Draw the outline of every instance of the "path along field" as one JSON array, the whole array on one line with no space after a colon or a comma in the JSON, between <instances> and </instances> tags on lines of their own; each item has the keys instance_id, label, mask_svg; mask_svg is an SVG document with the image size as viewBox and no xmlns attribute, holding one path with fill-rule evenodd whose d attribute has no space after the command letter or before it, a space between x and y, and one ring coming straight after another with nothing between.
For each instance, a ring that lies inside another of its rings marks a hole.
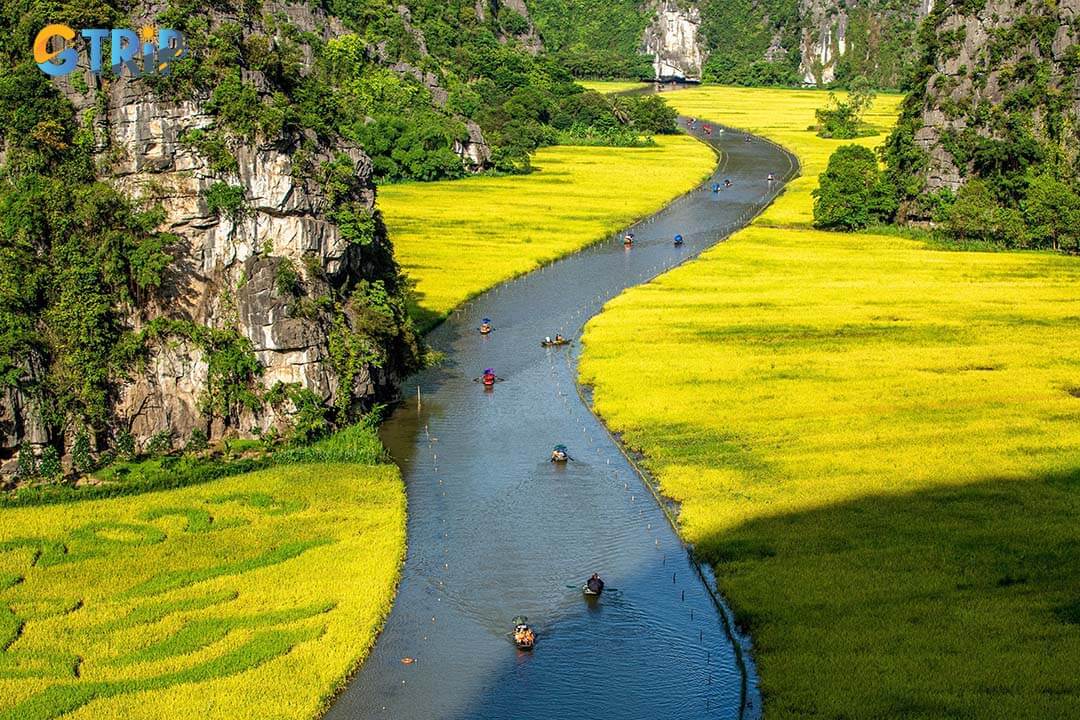
<instances>
[{"instance_id":1,"label":"path along field","mask_svg":"<svg viewBox=\"0 0 1080 720\"><path fill-rule=\"evenodd\" d=\"M744 128L779 142L801 156L804 175L757 222L699 259L615 299L588 325L580 379L595 386L595 408L630 447L644 451L647 468L681 505L681 532L715 568L719 586L753 636L767 718L1080 718L1080 285L1080 259L1045 254L948 252L892 236L825 233L809 229L813 180L839 141L821 140L806 130L825 94L793 91L702 88L668 95L680 112ZM886 125L896 99L880 98L877 121Z\"/></svg>"},{"instance_id":2,"label":"path along field","mask_svg":"<svg viewBox=\"0 0 1080 720\"><path fill-rule=\"evenodd\" d=\"M397 468L391 465L311 464L278 468L180 489L114 499L0 510L0 719L9 720L73 719L252 718L303 719L317 717L323 704L367 652L389 608L405 547L405 494Z\"/></svg>"},{"instance_id":3,"label":"path along field","mask_svg":"<svg viewBox=\"0 0 1080 720\"><path fill-rule=\"evenodd\" d=\"M453 181L388 185L379 189L379 202L400 263L415 286L418 306L413 313L424 330L443 319L454 307L491 287L600 240L637 219L649 215L702 181L716 165L716 156L707 146L684 135L656 136L656 147L626 148L559 146L541 149L533 157L534 173L522 176L482 176Z\"/></svg>"}]
</instances>

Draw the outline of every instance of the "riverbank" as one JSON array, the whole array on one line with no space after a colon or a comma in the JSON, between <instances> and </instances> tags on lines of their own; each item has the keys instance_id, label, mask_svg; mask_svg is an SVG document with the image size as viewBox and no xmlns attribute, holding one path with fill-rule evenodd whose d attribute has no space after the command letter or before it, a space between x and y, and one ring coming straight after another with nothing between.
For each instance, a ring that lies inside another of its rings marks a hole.
<instances>
[{"instance_id":1,"label":"riverbank","mask_svg":"<svg viewBox=\"0 0 1080 720\"><path fill-rule=\"evenodd\" d=\"M0 510L0 718L15 720L193 717L207 718L266 717L301 720L317 717L332 695L369 651L391 604L405 549L405 497L399 469L389 464L297 463L186 487L125 497ZM370 428L358 427L344 432L374 433Z\"/></svg>"},{"instance_id":2,"label":"riverbank","mask_svg":"<svg viewBox=\"0 0 1080 720\"><path fill-rule=\"evenodd\" d=\"M534 173L522 176L481 176L452 181L381 186L378 199L402 268L415 285L417 304L412 310L421 329L430 329L460 304L490 288L596 242L637 220L654 212L701 182L716 167L716 155L705 145L685 135L655 136L656 147L630 148L559 146L540 149L533 157Z\"/></svg>"},{"instance_id":3,"label":"riverbank","mask_svg":"<svg viewBox=\"0 0 1080 720\"><path fill-rule=\"evenodd\" d=\"M892 236L824 233L810 230L811 190L835 142L806 131L824 93L696 87L666 96L681 113L749 129L797 152L804 174L750 227L696 260L613 300L587 328L580 380L593 385L596 410L630 447L641 450L664 492L681 503L681 532L715 568L719 587L753 635L767 717L1073 717L1080 708L1074 669L1080 659L1080 532L1074 520L1080 507L1080 327L1075 306L1080 267L1076 259L1043 254L955 253Z\"/></svg>"}]
</instances>

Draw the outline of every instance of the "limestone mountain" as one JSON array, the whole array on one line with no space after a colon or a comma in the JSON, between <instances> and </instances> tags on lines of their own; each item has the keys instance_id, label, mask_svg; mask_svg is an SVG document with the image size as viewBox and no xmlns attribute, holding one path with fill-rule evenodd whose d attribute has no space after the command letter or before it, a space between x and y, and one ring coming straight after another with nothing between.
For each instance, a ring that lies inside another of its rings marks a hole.
<instances>
[{"instance_id":1,"label":"limestone mountain","mask_svg":"<svg viewBox=\"0 0 1080 720\"><path fill-rule=\"evenodd\" d=\"M1051 3L1021 0L966 1L940 4L921 29L923 54L896 130L888 143L887 156L894 182L902 190L900 220L928 220L936 207L974 178L986 184L1003 210L1022 206L1032 174L1049 174L1075 186L1080 166L1080 1L1072 0Z\"/></svg>"}]
</instances>

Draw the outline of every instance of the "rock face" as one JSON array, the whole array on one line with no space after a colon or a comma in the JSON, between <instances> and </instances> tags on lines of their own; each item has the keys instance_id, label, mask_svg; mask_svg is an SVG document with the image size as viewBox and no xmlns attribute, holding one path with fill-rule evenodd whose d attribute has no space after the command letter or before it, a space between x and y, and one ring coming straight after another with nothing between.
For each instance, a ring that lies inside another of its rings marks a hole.
<instances>
[{"instance_id":1,"label":"rock face","mask_svg":"<svg viewBox=\"0 0 1080 720\"><path fill-rule=\"evenodd\" d=\"M695 4L681 3L676 0L657 0L648 7L653 13L653 20L646 30L644 40L644 52L652 57L656 80L683 80L700 81L706 56L700 35L701 13Z\"/></svg>"},{"instance_id":2,"label":"rock face","mask_svg":"<svg viewBox=\"0 0 1080 720\"><path fill-rule=\"evenodd\" d=\"M96 104L95 139L100 176L131 197L159 204L166 215L160 228L180 238L169 250L173 258L159 293L140 307L125 310L124 324L135 333L165 319L246 338L262 371L256 383L266 390L279 382L312 392L327 406L362 406L393 395L397 377L410 368L411 359L398 347L370 347L370 360L344 378L330 358L333 328L349 333L356 324L345 299L359 285L378 283L391 294L401 294L403 285L381 222L375 221L375 237L364 243L349 242L328 215L331 203L314 170L331 160L351 162L352 178L347 202L374 212L375 194L370 159L357 147L305 133L256 142L236 141L229 144L235 170L217 170L184 138L214 125L205 93L177 102L158 96L145 81L122 78L104 82L84 72L90 92L75 90L70 77L55 82L80 112ZM181 444L199 429L212 439L287 426L296 409L288 402L243 408L231 419L206 412L205 402L213 370L206 345L180 333L151 334L145 360L118 379L111 410L120 429L129 429L139 444L166 430ZM0 399L0 439L6 449L4 473L14 472L16 452L21 443L42 444L50 440L39 425L33 400L10 388ZM210 210L206 193L216 182L243 189L243 211L233 214ZM285 12L303 31L330 33L331 23L305 5L281 5L267 11ZM316 303L303 304L296 295L281 291L278 279L284 265L297 275L305 298L341 298L338 308ZM244 79L269 96L276 88L258 71L245 71ZM462 148L484 162L482 137L475 137L475 147ZM210 13L211 26L232 19L225 14ZM408 331L395 342L412 342ZM146 8L147 19L161 8Z\"/></svg>"},{"instance_id":3,"label":"rock face","mask_svg":"<svg viewBox=\"0 0 1080 720\"><path fill-rule=\"evenodd\" d=\"M968 178L984 172L979 159L981 149L991 148L995 142L1015 149L1023 146L1029 138L1063 157L1065 164L1077 169L1080 132L1080 0L1064 0L1053 4L1021 0L992 0L978 9L962 10L955 6L942 6L933 12L923 29L926 71L910 96L894 137L915 147L918 161L897 161L899 171L917 178L922 198L944 189L956 191ZM901 219L920 220L919 202L910 203L901 209Z\"/></svg>"},{"instance_id":4,"label":"rock face","mask_svg":"<svg viewBox=\"0 0 1080 720\"><path fill-rule=\"evenodd\" d=\"M898 87L905 69L901 60L913 57L916 26L932 8L933 0L914 0L898 5L877 0L846 2L834 0L800 0L799 11L802 27L799 50L800 56L799 72L804 84L820 86L834 82L844 58L853 66L852 75L867 75L876 85Z\"/></svg>"}]
</instances>

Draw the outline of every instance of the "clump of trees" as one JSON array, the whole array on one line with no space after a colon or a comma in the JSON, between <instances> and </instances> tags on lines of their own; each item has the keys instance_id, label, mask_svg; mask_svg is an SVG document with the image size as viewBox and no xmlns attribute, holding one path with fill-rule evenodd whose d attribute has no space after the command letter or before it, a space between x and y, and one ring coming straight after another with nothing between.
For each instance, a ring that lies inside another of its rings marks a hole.
<instances>
[{"instance_id":1,"label":"clump of trees","mask_svg":"<svg viewBox=\"0 0 1080 720\"><path fill-rule=\"evenodd\" d=\"M1005 177L970 177L956 193L944 189L930 198L933 234L941 241L961 245L994 246L1021 249L1043 249L1069 253L1080 253L1080 186L1066 175L1054 172L1051 164L1028 167L1024 174ZM880 170L878 159L871 150L855 145L844 145L834 152L819 179L819 188L814 191L814 225L819 228L851 231L895 221L902 188L893 182L893 175Z\"/></svg>"},{"instance_id":2,"label":"clump of trees","mask_svg":"<svg viewBox=\"0 0 1080 720\"><path fill-rule=\"evenodd\" d=\"M851 144L842 146L831 156L827 168L819 177L819 188L813 192L814 200L813 214L815 227L826 229L855 230L889 220L895 212L895 202L892 194L884 182L875 153L862 146Z\"/></svg>"},{"instance_id":3,"label":"clump of trees","mask_svg":"<svg viewBox=\"0 0 1080 720\"><path fill-rule=\"evenodd\" d=\"M818 135L825 138L846 139L875 135L877 131L862 121L862 116L873 104L876 94L865 77L860 77L853 81L846 99L841 101L835 93L830 92L828 105L815 111L818 124L816 128Z\"/></svg>"}]
</instances>

